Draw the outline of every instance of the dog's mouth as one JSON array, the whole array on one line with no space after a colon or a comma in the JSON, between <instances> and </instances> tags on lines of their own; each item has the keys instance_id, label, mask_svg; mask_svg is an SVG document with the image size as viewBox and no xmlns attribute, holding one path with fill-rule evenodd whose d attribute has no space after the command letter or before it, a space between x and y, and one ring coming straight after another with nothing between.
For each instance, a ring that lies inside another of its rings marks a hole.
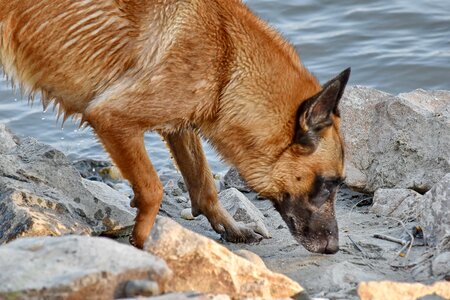
<instances>
[{"instance_id":1,"label":"dog's mouth","mask_svg":"<svg viewBox=\"0 0 450 300\"><path fill-rule=\"evenodd\" d=\"M336 253L339 249L338 228L336 219L334 216L334 206L332 211L326 207L314 211L310 209L305 205L298 205L299 200L293 201L289 199L285 199L283 202L288 200L288 203L274 205L287 225L292 235L298 243L302 245L307 250L313 253L332 254Z\"/></svg>"}]
</instances>

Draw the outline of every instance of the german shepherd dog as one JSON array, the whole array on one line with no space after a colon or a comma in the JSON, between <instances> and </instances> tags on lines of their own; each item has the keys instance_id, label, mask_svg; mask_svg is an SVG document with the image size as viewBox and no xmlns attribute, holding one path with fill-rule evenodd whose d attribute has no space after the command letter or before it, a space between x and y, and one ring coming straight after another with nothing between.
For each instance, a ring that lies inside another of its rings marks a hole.
<instances>
[{"instance_id":1,"label":"german shepherd dog","mask_svg":"<svg viewBox=\"0 0 450 300\"><path fill-rule=\"evenodd\" d=\"M147 154L144 144L144 132L151 130L159 132L167 143L188 187L194 216L205 215L215 231L231 242L254 242L263 238L251 228L238 224L219 203L213 178L201 146L200 135L210 141L224 159L235 166L250 186L262 196L271 199L297 241L310 251L331 254L338 251L338 230L334 208L335 194L344 175L343 161L344 155L338 106L350 73L349 68L323 86L302 64L294 48L264 22L257 17L239 0L0 0L0 61L6 74L21 85L27 94L40 93L44 107L53 102L64 116L80 116L80 122L91 126L116 165L131 184L135 195L130 205L138 209L131 240L136 247L142 248L155 220L163 194L162 186Z\"/></svg>"}]
</instances>

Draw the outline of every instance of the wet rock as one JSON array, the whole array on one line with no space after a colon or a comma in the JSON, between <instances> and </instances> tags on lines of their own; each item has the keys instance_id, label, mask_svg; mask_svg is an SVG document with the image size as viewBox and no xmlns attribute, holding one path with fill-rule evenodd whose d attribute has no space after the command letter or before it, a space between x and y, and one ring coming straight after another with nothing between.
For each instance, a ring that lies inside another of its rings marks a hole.
<instances>
[{"instance_id":1,"label":"wet rock","mask_svg":"<svg viewBox=\"0 0 450 300\"><path fill-rule=\"evenodd\" d=\"M347 89L341 102L342 130L346 145L347 185L368 192L373 192L380 188L405 188L423 192L428 190L446 174L450 171L450 92L417 90L410 93L395 96L365 87L352 87Z\"/></svg>"},{"instance_id":2,"label":"wet rock","mask_svg":"<svg viewBox=\"0 0 450 300\"><path fill-rule=\"evenodd\" d=\"M50 237L24 238L0 247L0 299L111 299L125 296L124 284L130 280L150 280L158 282L160 290L164 289L172 274L165 262L161 259L150 254L105 238L99 238L76 236L68 236L64 237Z\"/></svg>"},{"instance_id":3,"label":"wet rock","mask_svg":"<svg viewBox=\"0 0 450 300\"><path fill-rule=\"evenodd\" d=\"M241 192L234 188L230 188L223 191L219 194L220 201L224 207L233 217L236 221L241 222L250 226L258 233L266 238L270 238L271 236L264 223L264 216L258 208L246 197Z\"/></svg>"},{"instance_id":4,"label":"wet rock","mask_svg":"<svg viewBox=\"0 0 450 300\"><path fill-rule=\"evenodd\" d=\"M380 282L362 282L358 288L358 294L361 300L383 300L387 299L392 300L417 299L428 296L438 296L444 299L450 299L450 282L438 282L432 285L425 285L418 283L403 283L397 282L384 281Z\"/></svg>"},{"instance_id":5,"label":"wet rock","mask_svg":"<svg viewBox=\"0 0 450 300\"><path fill-rule=\"evenodd\" d=\"M224 184L226 188L234 188L242 192L251 192L252 190L248 187L246 182L244 180L240 175L236 168L232 167L227 172L224 177Z\"/></svg>"},{"instance_id":6,"label":"wet rock","mask_svg":"<svg viewBox=\"0 0 450 300\"><path fill-rule=\"evenodd\" d=\"M82 159L84 160L79 160L73 163L73 165L79 172L82 177L87 179L92 178L98 177L103 180L105 179L101 177L101 173L105 173L101 170L111 167L112 165L110 162L106 161L102 161L90 159Z\"/></svg>"},{"instance_id":7,"label":"wet rock","mask_svg":"<svg viewBox=\"0 0 450 300\"><path fill-rule=\"evenodd\" d=\"M422 200L418 203L417 208L419 213L418 218L424 232L424 235L430 244L438 245L439 251L450 251L450 245L441 242L450 241L450 173L449 173L429 191L423 196Z\"/></svg>"},{"instance_id":8,"label":"wet rock","mask_svg":"<svg viewBox=\"0 0 450 300\"><path fill-rule=\"evenodd\" d=\"M259 297L270 299L274 297L289 297L303 290L298 284L283 275L274 273L263 267L254 264L238 256L219 244L205 237L190 231L170 219L161 217L157 220L144 248L151 253L164 259L175 274L167 289L175 292L190 290L203 293L226 294L237 299Z\"/></svg>"},{"instance_id":9,"label":"wet rock","mask_svg":"<svg viewBox=\"0 0 450 300\"><path fill-rule=\"evenodd\" d=\"M129 207L129 199L103 183L85 180L61 152L49 146L42 144L31 138L25 138L15 142L16 146L0 153L0 244L7 242L21 236L50 235L59 235L71 233L86 234L99 234L104 231L115 230L133 224L134 210Z\"/></svg>"},{"instance_id":10,"label":"wet rock","mask_svg":"<svg viewBox=\"0 0 450 300\"><path fill-rule=\"evenodd\" d=\"M433 260L432 265L432 270L433 276L441 278L443 278L450 275L450 252L444 252L440 254Z\"/></svg>"},{"instance_id":11,"label":"wet rock","mask_svg":"<svg viewBox=\"0 0 450 300\"><path fill-rule=\"evenodd\" d=\"M370 210L373 213L384 216L388 216L396 218L404 219L404 220L408 219L413 218L418 215L417 206L419 201L421 201L422 195L412 190L406 189L378 189L375 193L373 199L373 205Z\"/></svg>"}]
</instances>

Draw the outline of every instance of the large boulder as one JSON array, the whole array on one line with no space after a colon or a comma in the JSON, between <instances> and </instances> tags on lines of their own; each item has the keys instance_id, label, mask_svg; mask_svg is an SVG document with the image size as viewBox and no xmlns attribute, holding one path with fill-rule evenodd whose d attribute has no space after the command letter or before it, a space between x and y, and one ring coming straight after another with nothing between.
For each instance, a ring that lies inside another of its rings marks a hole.
<instances>
[{"instance_id":1,"label":"large boulder","mask_svg":"<svg viewBox=\"0 0 450 300\"><path fill-rule=\"evenodd\" d=\"M173 274L163 260L150 254L130 246L121 244L106 238L79 236L67 236L65 237L47 237L23 238L12 242L0 247L0 299L113 299L126 296L126 287L128 282L134 280L148 280L155 281L158 285L160 290L164 291L167 283Z\"/></svg>"},{"instance_id":2,"label":"large boulder","mask_svg":"<svg viewBox=\"0 0 450 300\"><path fill-rule=\"evenodd\" d=\"M403 283L397 282L384 281L380 282L364 282L359 285L358 290L358 294L361 300L383 300L387 299L392 300L402 300L409 299L413 300L424 299L428 299L427 296L431 299L450 299L450 282L438 282L432 285L426 285L418 283Z\"/></svg>"},{"instance_id":3,"label":"large boulder","mask_svg":"<svg viewBox=\"0 0 450 300\"><path fill-rule=\"evenodd\" d=\"M347 89L341 102L342 127L346 148L347 185L354 188L368 192L373 192L379 188L406 188L424 192L428 190L446 174L450 172L450 92L444 91L430 91L418 90L408 93L395 96L371 88L355 86Z\"/></svg>"},{"instance_id":4,"label":"large boulder","mask_svg":"<svg viewBox=\"0 0 450 300\"><path fill-rule=\"evenodd\" d=\"M3 127L0 127L0 134L7 142L0 149L0 244L7 242L21 236L52 235L59 235L71 233L86 234L99 234L106 231L114 231L133 224L134 210L129 207L129 198L100 182L95 182L84 179L61 152L47 145L42 144L31 138L19 139Z\"/></svg>"},{"instance_id":5,"label":"large boulder","mask_svg":"<svg viewBox=\"0 0 450 300\"><path fill-rule=\"evenodd\" d=\"M300 285L283 275L272 272L263 266L251 262L237 255L215 242L205 237L187 230L174 221L164 217L159 217L156 222L150 236L145 244L144 249L155 255L164 259L175 274L166 290L175 291L195 291L203 293L226 294L235 299L262 297L264 299L290 297L304 290Z\"/></svg>"}]
</instances>

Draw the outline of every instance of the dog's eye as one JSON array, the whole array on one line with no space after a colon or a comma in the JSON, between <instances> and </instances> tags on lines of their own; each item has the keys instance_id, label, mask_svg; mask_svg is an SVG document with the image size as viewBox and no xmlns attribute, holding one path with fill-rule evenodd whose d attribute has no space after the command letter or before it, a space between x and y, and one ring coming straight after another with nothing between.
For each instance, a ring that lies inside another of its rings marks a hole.
<instances>
[{"instance_id":1,"label":"dog's eye","mask_svg":"<svg viewBox=\"0 0 450 300\"><path fill-rule=\"evenodd\" d=\"M315 205L319 207L323 205L328 199L331 193L330 190L325 187L323 187L317 195L317 196L313 198L313 201Z\"/></svg>"}]
</instances>

